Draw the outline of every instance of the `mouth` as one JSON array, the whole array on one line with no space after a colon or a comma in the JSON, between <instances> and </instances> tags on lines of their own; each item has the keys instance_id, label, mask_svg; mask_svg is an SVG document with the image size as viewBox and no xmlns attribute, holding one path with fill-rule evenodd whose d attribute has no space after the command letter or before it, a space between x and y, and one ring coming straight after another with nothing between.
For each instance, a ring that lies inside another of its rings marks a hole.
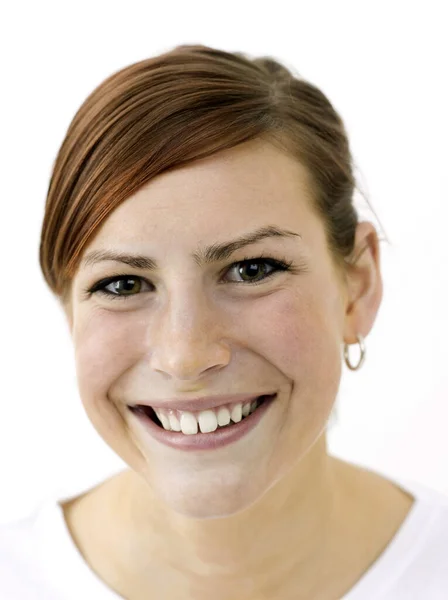
<instances>
[{"instance_id":1,"label":"mouth","mask_svg":"<svg viewBox=\"0 0 448 600\"><path fill-rule=\"evenodd\" d=\"M143 405L127 406L133 413L150 421L162 430L180 435L209 434L224 429L230 429L236 426L240 422L248 419L262 407L273 400L277 394L276 393L268 395L260 395L251 402L244 404L238 404L231 406L221 407L215 411L209 410L198 413L193 413L185 411L176 411L172 410L166 411L156 410L149 406Z\"/></svg>"}]
</instances>

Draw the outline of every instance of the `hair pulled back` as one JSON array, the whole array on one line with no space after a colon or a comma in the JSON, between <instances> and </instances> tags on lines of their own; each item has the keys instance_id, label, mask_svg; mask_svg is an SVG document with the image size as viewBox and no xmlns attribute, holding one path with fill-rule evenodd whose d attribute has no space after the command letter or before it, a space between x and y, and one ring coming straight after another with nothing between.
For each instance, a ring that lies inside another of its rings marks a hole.
<instances>
[{"instance_id":1,"label":"hair pulled back","mask_svg":"<svg viewBox=\"0 0 448 600\"><path fill-rule=\"evenodd\" d=\"M111 212L146 183L158 174L255 138L265 138L296 157L308 170L313 189L313 207L322 220L329 250L337 268L346 269L353 251L358 217L353 202L355 183L351 153L343 122L325 95L316 87L270 57L250 58L241 53L224 51L201 45L181 45L168 52L130 65L109 76L83 102L69 126L54 163L47 196L41 234L39 261L44 277L51 290L65 302L84 249Z\"/></svg>"}]
</instances>

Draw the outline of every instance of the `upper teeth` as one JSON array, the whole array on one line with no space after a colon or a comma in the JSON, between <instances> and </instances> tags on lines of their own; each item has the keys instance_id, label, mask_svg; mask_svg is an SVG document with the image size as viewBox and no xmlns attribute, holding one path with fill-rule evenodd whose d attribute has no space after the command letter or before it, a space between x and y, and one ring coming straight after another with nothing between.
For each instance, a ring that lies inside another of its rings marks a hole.
<instances>
[{"instance_id":1,"label":"upper teeth","mask_svg":"<svg viewBox=\"0 0 448 600\"><path fill-rule=\"evenodd\" d=\"M209 409L195 413L187 411L171 410L167 410L158 408L154 410L162 424L164 429L183 433L189 435L198 433L198 429L203 433L213 432L219 427L228 426L231 420L235 423L240 421L254 411L258 404L258 399L250 402L234 404L229 406L223 406L216 409Z\"/></svg>"}]
</instances>

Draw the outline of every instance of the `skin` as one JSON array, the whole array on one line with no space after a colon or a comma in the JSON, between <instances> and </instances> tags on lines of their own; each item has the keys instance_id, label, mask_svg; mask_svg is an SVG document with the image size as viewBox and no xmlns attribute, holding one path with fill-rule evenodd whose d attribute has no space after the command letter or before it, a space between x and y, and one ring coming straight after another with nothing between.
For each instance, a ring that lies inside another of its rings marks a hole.
<instances>
[{"instance_id":1,"label":"skin","mask_svg":"<svg viewBox=\"0 0 448 600\"><path fill-rule=\"evenodd\" d=\"M412 498L383 478L328 455L325 429L337 395L342 369L343 343L356 344L358 332L366 338L374 323L382 298L378 237L373 224L364 221L357 226L355 256L364 248L355 268L342 278L327 248L323 225L311 206L312 191L308 173L300 163L266 141L254 140L154 178L110 215L86 250L110 249L145 254L159 261L159 269L152 272L109 261L78 269L66 313L74 345L79 391L86 413L99 434L130 468L62 506L75 543L90 566L114 591L131 600L156 597L203 600L335 598L349 590L384 549L411 508ZM143 432L126 405L143 400L235 393L257 394L277 388L279 397L249 436L225 448L204 452L183 452L160 445ZM302 238L270 238L239 250L223 262L200 268L189 255L203 245L227 241L267 224L298 232ZM298 272L280 272L251 286L233 263L260 256L291 260ZM131 298L113 300L84 292L101 279L116 275L140 276L145 280Z\"/></svg>"}]
</instances>

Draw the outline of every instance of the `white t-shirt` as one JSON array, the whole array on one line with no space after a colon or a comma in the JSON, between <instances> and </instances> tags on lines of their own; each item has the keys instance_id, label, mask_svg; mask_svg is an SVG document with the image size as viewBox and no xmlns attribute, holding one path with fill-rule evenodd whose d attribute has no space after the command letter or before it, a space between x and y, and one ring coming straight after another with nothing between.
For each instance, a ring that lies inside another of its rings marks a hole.
<instances>
[{"instance_id":1,"label":"white t-shirt","mask_svg":"<svg viewBox=\"0 0 448 600\"><path fill-rule=\"evenodd\" d=\"M90 568L78 550L68 530L60 504L68 498L58 498L53 495L40 504L32 514L20 519L0 525L0 600L122 600L122 597L113 592ZM388 477L381 474L414 496L416 500L398 532L377 560L350 591L340 600L448 600L448 497L438 492L413 481Z\"/></svg>"}]
</instances>

